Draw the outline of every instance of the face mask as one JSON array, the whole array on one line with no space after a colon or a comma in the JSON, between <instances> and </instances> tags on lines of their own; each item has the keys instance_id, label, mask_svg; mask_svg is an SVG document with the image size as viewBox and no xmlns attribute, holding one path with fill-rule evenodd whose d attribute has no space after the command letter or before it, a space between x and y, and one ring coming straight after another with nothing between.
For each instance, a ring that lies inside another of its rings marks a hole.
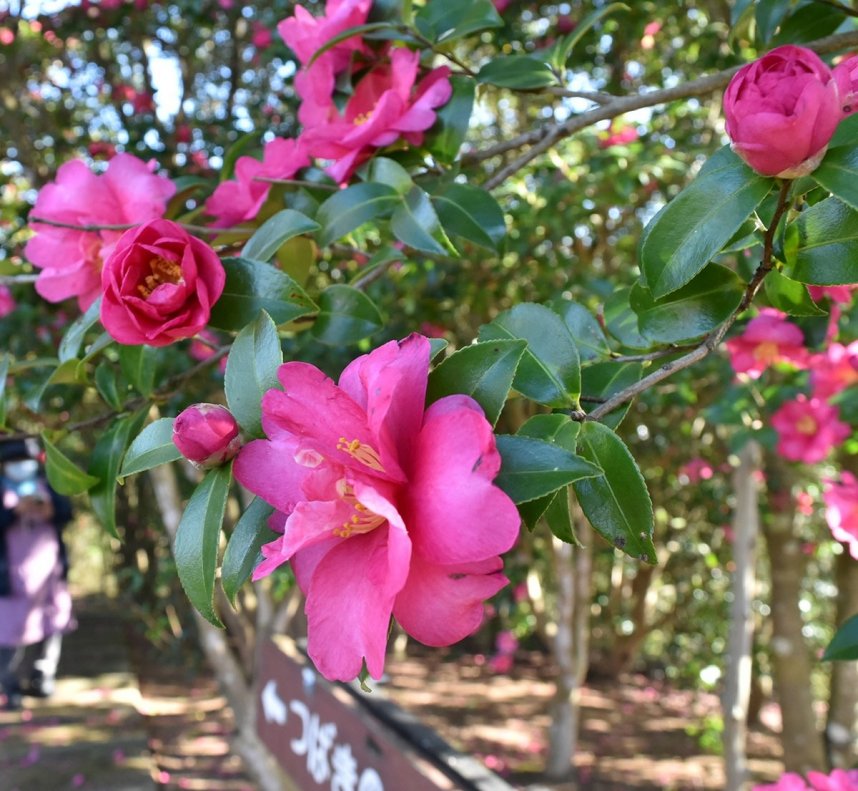
<instances>
[{"instance_id":1,"label":"face mask","mask_svg":"<svg viewBox=\"0 0 858 791\"><path fill-rule=\"evenodd\" d=\"M3 465L3 472L5 477L12 482L18 483L34 477L38 474L39 465L36 460L29 459L9 462Z\"/></svg>"}]
</instances>

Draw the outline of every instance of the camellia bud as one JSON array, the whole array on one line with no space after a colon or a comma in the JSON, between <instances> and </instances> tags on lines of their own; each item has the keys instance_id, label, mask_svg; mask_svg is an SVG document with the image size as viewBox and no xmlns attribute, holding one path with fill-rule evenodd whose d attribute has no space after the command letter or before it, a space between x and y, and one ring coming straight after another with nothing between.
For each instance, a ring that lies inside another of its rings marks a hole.
<instances>
[{"instance_id":1,"label":"camellia bud","mask_svg":"<svg viewBox=\"0 0 858 791\"><path fill-rule=\"evenodd\" d=\"M223 464L235 456L242 444L239 427L231 412L224 406L207 403L190 405L175 418L173 429L173 442L185 458L200 467L207 469Z\"/></svg>"}]
</instances>

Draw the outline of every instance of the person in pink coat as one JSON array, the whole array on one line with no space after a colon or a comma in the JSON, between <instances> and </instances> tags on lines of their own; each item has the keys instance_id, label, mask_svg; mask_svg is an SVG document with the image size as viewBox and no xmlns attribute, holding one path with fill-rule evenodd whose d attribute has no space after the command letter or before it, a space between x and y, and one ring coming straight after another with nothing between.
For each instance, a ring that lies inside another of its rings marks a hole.
<instances>
[{"instance_id":1,"label":"person in pink coat","mask_svg":"<svg viewBox=\"0 0 858 791\"><path fill-rule=\"evenodd\" d=\"M60 531L71 516L69 501L52 491L43 476L39 462L33 457L39 450L30 443L0 443L0 458L2 465L0 515L0 680L8 709L20 709L22 693L42 697L52 693L61 649L62 635L73 626L71 599L66 581L67 569L66 554Z\"/></svg>"}]
</instances>

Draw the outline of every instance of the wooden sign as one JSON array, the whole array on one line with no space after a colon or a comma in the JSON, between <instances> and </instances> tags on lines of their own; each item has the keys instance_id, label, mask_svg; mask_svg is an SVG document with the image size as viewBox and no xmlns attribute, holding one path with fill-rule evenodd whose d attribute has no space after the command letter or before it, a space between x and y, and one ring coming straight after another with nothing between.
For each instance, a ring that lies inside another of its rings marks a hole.
<instances>
[{"instance_id":1,"label":"wooden sign","mask_svg":"<svg viewBox=\"0 0 858 791\"><path fill-rule=\"evenodd\" d=\"M333 791L430 791L437 789L462 789L466 791L513 791L510 787L473 758L457 753L432 732L417 723L388 701L362 701L361 696L368 698L379 695L357 692L346 686L327 682L287 639L277 638L262 649L257 727L259 735L293 783L299 790L326 789Z\"/></svg>"}]
</instances>

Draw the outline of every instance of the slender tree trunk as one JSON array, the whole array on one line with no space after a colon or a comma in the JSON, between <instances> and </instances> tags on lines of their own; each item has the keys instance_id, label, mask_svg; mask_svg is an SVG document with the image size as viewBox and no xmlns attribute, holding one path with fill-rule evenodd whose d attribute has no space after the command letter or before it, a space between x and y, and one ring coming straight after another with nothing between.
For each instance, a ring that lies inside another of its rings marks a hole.
<instances>
[{"instance_id":1,"label":"slender tree trunk","mask_svg":"<svg viewBox=\"0 0 858 791\"><path fill-rule=\"evenodd\" d=\"M194 615L201 646L235 715L237 731L233 744L245 762L246 768L262 791L287 791L295 787L282 772L274 758L256 734L256 712L257 690L254 683L248 684L244 670L231 650L226 632L216 628L194 611ZM182 503L173 467L166 465L152 469L149 473L162 519L170 539L174 540L182 512Z\"/></svg>"},{"instance_id":2,"label":"slender tree trunk","mask_svg":"<svg viewBox=\"0 0 858 791\"><path fill-rule=\"evenodd\" d=\"M858 738L858 661L837 661L832 663L829 707L825 735L830 765L837 768L851 768L855 763ZM836 580L838 588L836 622L838 626L858 611L858 565L845 547L836 562Z\"/></svg>"},{"instance_id":3,"label":"slender tree trunk","mask_svg":"<svg viewBox=\"0 0 858 791\"><path fill-rule=\"evenodd\" d=\"M826 768L826 758L822 737L818 730L810 681L812 668L811 659L802 632L803 622L799 607L802 583L805 571L805 559L794 531L794 514L792 510L773 511L769 519L763 520L763 531L766 541L771 569L772 666L776 695L780 705L783 720L782 745L786 770L799 773ZM773 486L773 500L782 491L784 500L791 503L787 471L780 469L776 459L766 466ZM783 476L787 481L778 481Z\"/></svg>"},{"instance_id":4,"label":"slender tree trunk","mask_svg":"<svg viewBox=\"0 0 858 791\"><path fill-rule=\"evenodd\" d=\"M734 569L732 587L733 599L731 609L726 676L722 704L724 715L724 729L723 738L726 781L726 791L744 791L748 785L746 746L746 734L752 675L753 616L751 607L756 589L756 546L759 530L759 513L757 485L754 473L759 469L759 447L752 440L743 449L739 456L739 464L733 474L733 485L736 502L733 518L734 543L733 547Z\"/></svg>"}]
</instances>

